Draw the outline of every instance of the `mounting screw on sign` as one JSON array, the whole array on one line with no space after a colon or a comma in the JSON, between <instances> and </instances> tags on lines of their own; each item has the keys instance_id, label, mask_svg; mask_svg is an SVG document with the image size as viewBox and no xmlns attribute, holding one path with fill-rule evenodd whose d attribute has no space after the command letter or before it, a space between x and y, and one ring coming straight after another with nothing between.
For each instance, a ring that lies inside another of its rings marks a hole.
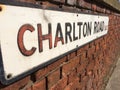
<instances>
[{"instance_id":1,"label":"mounting screw on sign","mask_svg":"<svg viewBox=\"0 0 120 90\"><path fill-rule=\"evenodd\" d=\"M7 75L7 79L11 79L12 78L12 74L11 73Z\"/></svg>"}]
</instances>

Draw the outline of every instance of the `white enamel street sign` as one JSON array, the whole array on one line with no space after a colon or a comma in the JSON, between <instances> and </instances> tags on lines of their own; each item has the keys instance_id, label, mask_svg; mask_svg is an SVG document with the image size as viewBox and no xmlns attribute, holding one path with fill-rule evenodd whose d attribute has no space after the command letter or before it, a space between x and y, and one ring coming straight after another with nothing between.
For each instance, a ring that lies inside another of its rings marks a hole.
<instances>
[{"instance_id":1,"label":"white enamel street sign","mask_svg":"<svg viewBox=\"0 0 120 90\"><path fill-rule=\"evenodd\" d=\"M63 55L65 55L72 50L77 50L77 48L102 36L108 33L108 23L109 19L108 16L103 16L78 13L74 13L66 12L61 11L47 10L36 8L24 7L9 5L2 5L1 3L0 7L2 7L1 11L0 12L0 38L1 54L3 66L3 73L5 80L10 80L18 77L27 72L30 72L36 68L41 67L43 67L49 63L56 60Z\"/></svg>"}]
</instances>

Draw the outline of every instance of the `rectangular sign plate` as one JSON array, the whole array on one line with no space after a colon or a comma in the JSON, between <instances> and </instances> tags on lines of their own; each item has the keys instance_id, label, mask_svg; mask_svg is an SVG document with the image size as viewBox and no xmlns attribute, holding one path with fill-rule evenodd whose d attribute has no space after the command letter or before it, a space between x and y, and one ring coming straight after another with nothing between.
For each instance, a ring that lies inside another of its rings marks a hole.
<instances>
[{"instance_id":1,"label":"rectangular sign plate","mask_svg":"<svg viewBox=\"0 0 120 90\"><path fill-rule=\"evenodd\" d=\"M106 16L92 15L88 14L76 13L64 12L52 10L47 10L36 8L32 8L1 4L0 7L1 8L0 13L0 35L1 67L1 74L0 76L2 83L6 84L10 83L35 71L47 65L61 57L61 56L66 55L70 52L77 49L78 48L83 45L88 43L108 33L108 24L109 18Z\"/></svg>"}]
</instances>

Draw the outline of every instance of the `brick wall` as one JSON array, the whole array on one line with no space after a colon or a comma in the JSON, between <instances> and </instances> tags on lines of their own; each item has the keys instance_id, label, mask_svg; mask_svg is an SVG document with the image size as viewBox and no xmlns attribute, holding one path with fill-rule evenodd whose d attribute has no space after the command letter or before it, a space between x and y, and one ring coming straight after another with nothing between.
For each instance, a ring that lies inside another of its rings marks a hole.
<instances>
[{"instance_id":1,"label":"brick wall","mask_svg":"<svg viewBox=\"0 0 120 90\"><path fill-rule=\"evenodd\" d=\"M37 71L8 86L0 85L0 89L5 90L102 90L107 80L107 76L108 76L111 69L114 65L120 54L120 14L119 12L100 2L101 0L99 2L96 0L35 0L16 0L18 1L30 3L39 4L44 8L47 8L60 9L64 11L70 11L74 10L85 13L92 14L104 14L108 16L109 16L109 29L108 34L87 44L75 51L65 56L53 63L44 68Z\"/></svg>"}]
</instances>

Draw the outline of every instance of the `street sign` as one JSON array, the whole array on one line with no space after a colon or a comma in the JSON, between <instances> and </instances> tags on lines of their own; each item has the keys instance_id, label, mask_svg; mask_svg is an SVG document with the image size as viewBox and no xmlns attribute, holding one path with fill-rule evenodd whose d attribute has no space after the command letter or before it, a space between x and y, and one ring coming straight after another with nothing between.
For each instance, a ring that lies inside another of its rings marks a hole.
<instances>
[{"instance_id":1,"label":"street sign","mask_svg":"<svg viewBox=\"0 0 120 90\"><path fill-rule=\"evenodd\" d=\"M1 7L0 12L0 37L1 57L1 74L0 78L2 83L7 84L19 79L51 63L59 58L66 55L72 51L77 49L82 46L108 33L108 23L109 19L108 16L93 15L80 13L63 12L63 11L48 10L37 8L24 7L18 6L1 4L0 7Z\"/></svg>"}]
</instances>

